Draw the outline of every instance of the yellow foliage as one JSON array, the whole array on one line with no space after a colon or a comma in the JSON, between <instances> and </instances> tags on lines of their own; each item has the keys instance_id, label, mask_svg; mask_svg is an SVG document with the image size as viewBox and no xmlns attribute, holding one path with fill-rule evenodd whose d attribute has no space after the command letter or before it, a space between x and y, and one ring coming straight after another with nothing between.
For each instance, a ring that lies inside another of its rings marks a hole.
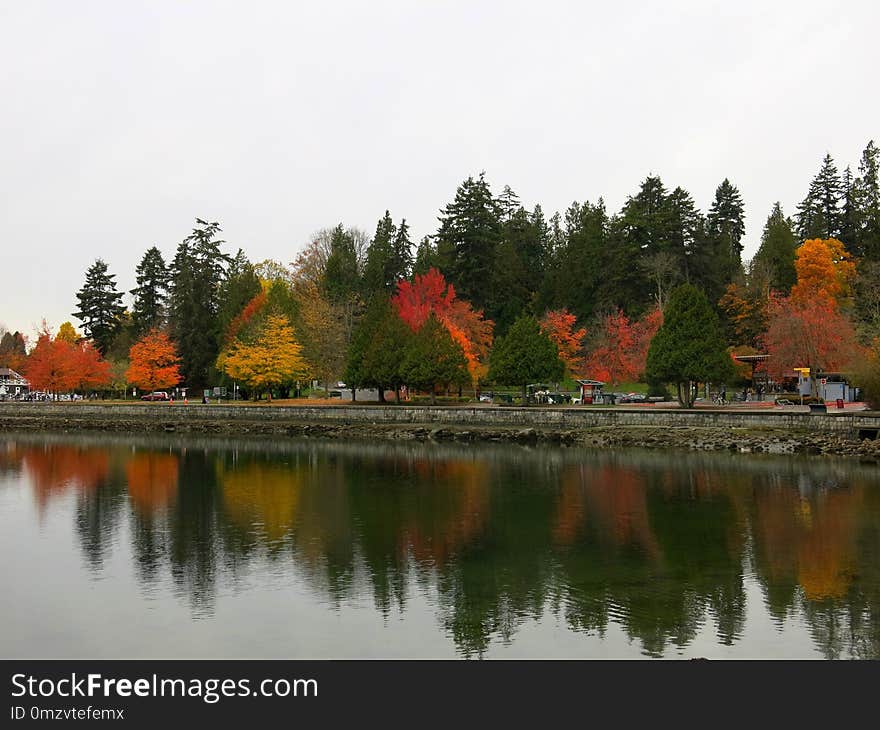
<instances>
[{"instance_id":1,"label":"yellow foliage","mask_svg":"<svg viewBox=\"0 0 880 730\"><path fill-rule=\"evenodd\" d=\"M807 239L796 251L795 267L797 272L797 282L791 292L792 298L798 301L808 301L820 297L839 303L843 299L850 295L852 282L856 272L855 262L846 251L843 243L836 239Z\"/></svg>"},{"instance_id":2,"label":"yellow foliage","mask_svg":"<svg viewBox=\"0 0 880 730\"><path fill-rule=\"evenodd\" d=\"M254 342L235 341L218 356L217 367L230 377L258 390L269 388L304 378L307 372L306 363L301 354L302 346L296 342L294 329L284 315L269 314Z\"/></svg>"}]
</instances>

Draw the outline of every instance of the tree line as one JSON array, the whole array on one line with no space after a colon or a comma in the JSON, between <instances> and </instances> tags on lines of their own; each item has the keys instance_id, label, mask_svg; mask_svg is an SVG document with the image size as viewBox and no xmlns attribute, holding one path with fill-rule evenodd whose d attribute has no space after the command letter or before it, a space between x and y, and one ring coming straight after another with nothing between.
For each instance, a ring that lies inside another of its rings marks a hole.
<instances>
[{"instance_id":1,"label":"tree line","mask_svg":"<svg viewBox=\"0 0 880 730\"><path fill-rule=\"evenodd\" d=\"M781 343L776 331L831 329L861 344L866 362L880 332L880 154L872 141L867 144L854 174L848 166L841 174L828 154L792 219L777 202L768 214L757 253L751 261L742 261L745 214L741 193L728 178L721 181L705 215L683 187L668 188L657 175L648 176L617 213L609 214L603 201L578 203L547 218L539 204L528 210L508 185L496 196L483 174L467 178L440 212L437 232L414 244L406 219L396 222L387 210L372 235L343 224L320 230L292 262L251 262L242 250L228 254L219 223L199 219L167 263L158 247L148 249L138 265L128 308L104 260L89 266L73 314L82 324L82 340L91 343L121 384L128 373L142 388L167 387L172 379L194 389L236 381L252 391L286 395L307 379L392 390L478 389L488 382L519 386L578 374L619 383L642 379L663 383L730 379L732 365L716 353L772 350L774 367L812 364L825 370L851 364L828 343ZM692 320L673 345L679 350L703 337L710 322L720 335L708 343L702 370L671 365L671 354L648 356L658 332L668 341L671 313L681 310ZM4 333L0 343L0 362L25 366L21 333ZM158 344L166 371L162 377L142 375ZM824 276L840 283L834 291L813 286ZM132 350L146 339L153 345Z\"/></svg>"}]
</instances>

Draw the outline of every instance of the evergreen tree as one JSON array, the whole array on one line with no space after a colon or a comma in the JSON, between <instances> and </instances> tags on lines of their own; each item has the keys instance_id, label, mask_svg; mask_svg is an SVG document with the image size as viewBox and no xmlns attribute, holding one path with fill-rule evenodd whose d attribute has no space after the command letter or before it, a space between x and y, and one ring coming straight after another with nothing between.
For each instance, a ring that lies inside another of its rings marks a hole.
<instances>
[{"instance_id":1,"label":"evergreen tree","mask_svg":"<svg viewBox=\"0 0 880 730\"><path fill-rule=\"evenodd\" d=\"M461 347L455 342L447 329L432 313L416 333L408 338L406 350L401 366L401 376L409 386L421 389L430 388L432 403L436 403L436 386L462 385L469 382L469 376L466 357Z\"/></svg>"},{"instance_id":2,"label":"evergreen tree","mask_svg":"<svg viewBox=\"0 0 880 730\"><path fill-rule=\"evenodd\" d=\"M596 306L603 280L608 271L605 269L608 221L603 202L601 198L596 205L575 202L566 210L564 230L558 213L551 219L550 236L550 274L552 278L552 296L546 297L543 309L567 309L584 321L591 317ZM622 281L627 281L622 271ZM612 277L605 281L610 285ZM608 297L616 296L609 292Z\"/></svg>"},{"instance_id":3,"label":"evergreen tree","mask_svg":"<svg viewBox=\"0 0 880 730\"><path fill-rule=\"evenodd\" d=\"M441 263L435 246L431 241L429 237L425 236L418 245L414 262L412 268L412 273L422 275L426 274L431 268L441 269Z\"/></svg>"},{"instance_id":4,"label":"evergreen tree","mask_svg":"<svg viewBox=\"0 0 880 730\"><path fill-rule=\"evenodd\" d=\"M27 356L26 345L23 335L18 331L13 333L6 331L0 339L0 367L6 367L18 371L23 368Z\"/></svg>"},{"instance_id":5,"label":"evergreen tree","mask_svg":"<svg viewBox=\"0 0 880 730\"><path fill-rule=\"evenodd\" d=\"M350 231L346 230L341 223L332 230L329 255L327 260L322 282L324 293L332 303L337 304L349 301L352 297L356 296L359 286L359 273L356 243Z\"/></svg>"},{"instance_id":6,"label":"evergreen tree","mask_svg":"<svg viewBox=\"0 0 880 730\"><path fill-rule=\"evenodd\" d=\"M858 203L858 189L849 166L846 166L842 178L842 194L839 238L851 255L858 257L863 255L860 244L860 231L861 227L860 216L860 211Z\"/></svg>"},{"instance_id":7,"label":"evergreen tree","mask_svg":"<svg viewBox=\"0 0 880 730\"><path fill-rule=\"evenodd\" d=\"M839 238L842 219L840 206L843 195L842 184L837 168L830 154L826 154L819 172L810 185L807 196L798 207L797 219L798 235L802 241L814 238Z\"/></svg>"},{"instance_id":8,"label":"evergreen tree","mask_svg":"<svg viewBox=\"0 0 880 730\"><path fill-rule=\"evenodd\" d=\"M218 222L209 222L196 218L197 227L179 244L171 269L171 288L169 300L169 316L172 335L179 349L183 382L191 389L209 385L214 372L213 367L218 355L220 335L218 315L220 303L220 291L231 259L220 251L220 245L226 242L216 238L221 229Z\"/></svg>"},{"instance_id":9,"label":"evergreen tree","mask_svg":"<svg viewBox=\"0 0 880 730\"><path fill-rule=\"evenodd\" d=\"M880 150L871 139L863 152L859 167L859 176L855 181L857 216L859 224L857 247L863 257L876 261L880 261Z\"/></svg>"},{"instance_id":10,"label":"evergreen tree","mask_svg":"<svg viewBox=\"0 0 880 730\"><path fill-rule=\"evenodd\" d=\"M797 240L793 230L793 222L784 216L780 203L776 202L764 226L760 247L755 256L754 261L763 265L770 272L770 284L771 288L787 296L797 279L794 263Z\"/></svg>"},{"instance_id":11,"label":"evergreen tree","mask_svg":"<svg viewBox=\"0 0 880 730\"><path fill-rule=\"evenodd\" d=\"M679 401L683 407L692 407L696 394L695 387L698 382L725 382L733 376L732 361L726 350L726 345L718 318L706 295L691 284L683 284L673 291L666 306L663 324L651 343L647 359L646 377L649 382L676 383Z\"/></svg>"},{"instance_id":12,"label":"evergreen tree","mask_svg":"<svg viewBox=\"0 0 880 730\"><path fill-rule=\"evenodd\" d=\"M441 210L440 227L436 236L440 268L446 277L453 282L460 297L469 300L476 309L482 309L490 319L496 319L499 296L493 289L493 270L497 260L497 248L501 238L501 211L498 203L493 196L482 172L477 179L470 177L457 189L454 201Z\"/></svg>"},{"instance_id":13,"label":"evergreen tree","mask_svg":"<svg viewBox=\"0 0 880 730\"><path fill-rule=\"evenodd\" d=\"M121 300L123 294L116 291L115 276L108 274L107 264L99 258L87 271L83 287L76 294L80 307L73 315L82 321L85 334L93 341L102 355L106 353L113 341L119 326L119 319L124 310Z\"/></svg>"},{"instance_id":14,"label":"evergreen tree","mask_svg":"<svg viewBox=\"0 0 880 730\"><path fill-rule=\"evenodd\" d=\"M745 231L744 222L744 206L740 192L726 177L716 190L715 197L706 219L706 229L712 252L712 259L715 264L715 275L709 277L703 286L713 303L717 302L726 285L742 274L741 254L743 249L742 240Z\"/></svg>"},{"instance_id":15,"label":"evergreen tree","mask_svg":"<svg viewBox=\"0 0 880 730\"><path fill-rule=\"evenodd\" d=\"M374 299L363 318L356 328L353 336L344 377L346 383L353 389L360 387L377 387L380 400L384 402L385 388L393 389L399 398L399 389L403 382L403 364L412 334L392 306L387 296L379 296Z\"/></svg>"},{"instance_id":16,"label":"evergreen tree","mask_svg":"<svg viewBox=\"0 0 880 730\"><path fill-rule=\"evenodd\" d=\"M389 273L390 288L393 289L397 282L410 276L413 264L412 247L412 242L410 238L409 229L406 219L402 219L392 243L392 252Z\"/></svg>"},{"instance_id":17,"label":"evergreen tree","mask_svg":"<svg viewBox=\"0 0 880 730\"><path fill-rule=\"evenodd\" d=\"M135 337L138 338L152 329L163 326L165 316L165 306L168 294L169 274L160 250L154 246L146 251L136 270L137 287L129 292L133 295L132 322Z\"/></svg>"},{"instance_id":18,"label":"evergreen tree","mask_svg":"<svg viewBox=\"0 0 880 730\"><path fill-rule=\"evenodd\" d=\"M397 230L387 209L384 216L378 223L375 234L367 250L366 261L363 279L365 292L368 297L378 293L387 291L396 281L395 275L392 271L393 245Z\"/></svg>"},{"instance_id":19,"label":"evergreen tree","mask_svg":"<svg viewBox=\"0 0 880 730\"><path fill-rule=\"evenodd\" d=\"M515 321L506 334L496 340L490 355L489 380L497 383L509 385L521 385L524 403L527 398L527 384L543 381L557 381L564 376L565 366L553 341L541 330L539 322L532 316L522 316Z\"/></svg>"},{"instance_id":20,"label":"evergreen tree","mask_svg":"<svg viewBox=\"0 0 880 730\"><path fill-rule=\"evenodd\" d=\"M525 309L530 308L540 287L543 274L544 243L541 230L534 224L532 217L523 207L507 213L502 226L502 237L497 249L497 258L494 274L494 291L504 294L498 301L496 325L499 332L503 332ZM508 188L504 189L515 199L515 194Z\"/></svg>"}]
</instances>

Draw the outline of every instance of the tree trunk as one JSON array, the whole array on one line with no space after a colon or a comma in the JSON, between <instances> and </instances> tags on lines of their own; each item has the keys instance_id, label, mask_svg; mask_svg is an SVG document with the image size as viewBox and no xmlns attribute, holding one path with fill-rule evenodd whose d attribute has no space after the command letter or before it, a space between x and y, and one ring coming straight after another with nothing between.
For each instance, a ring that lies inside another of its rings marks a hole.
<instances>
[{"instance_id":1,"label":"tree trunk","mask_svg":"<svg viewBox=\"0 0 880 730\"><path fill-rule=\"evenodd\" d=\"M527 385L523 383L522 388L522 397L523 405L527 405Z\"/></svg>"},{"instance_id":2,"label":"tree trunk","mask_svg":"<svg viewBox=\"0 0 880 730\"><path fill-rule=\"evenodd\" d=\"M356 387L352 385L351 392L352 397L351 399L353 403L356 402Z\"/></svg>"},{"instance_id":3,"label":"tree trunk","mask_svg":"<svg viewBox=\"0 0 880 730\"><path fill-rule=\"evenodd\" d=\"M378 392L379 402L383 404L386 402L384 392L384 386L380 385L379 387L378 385Z\"/></svg>"},{"instance_id":4,"label":"tree trunk","mask_svg":"<svg viewBox=\"0 0 880 730\"><path fill-rule=\"evenodd\" d=\"M400 391L400 386L395 386L395 401L398 406L401 402Z\"/></svg>"},{"instance_id":5,"label":"tree trunk","mask_svg":"<svg viewBox=\"0 0 880 730\"><path fill-rule=\"evenodd\" d=\"M431 401L432 405L436 405L436 388L433 384L431 387Z\"/></svg>"}]
</instances>

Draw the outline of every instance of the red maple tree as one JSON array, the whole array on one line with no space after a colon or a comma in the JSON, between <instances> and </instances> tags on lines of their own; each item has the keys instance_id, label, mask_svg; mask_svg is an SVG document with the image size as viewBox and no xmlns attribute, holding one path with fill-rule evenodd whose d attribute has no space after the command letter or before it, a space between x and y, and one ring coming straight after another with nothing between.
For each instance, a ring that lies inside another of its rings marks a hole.
<instances>
[{"instance_id":1,"label":"red maple tree","mask_svg":"<svg viewBox=\"0 0 880 730\"><path fill-rule=\"evenodd\" d=\"M650 343L662 324L662 312L656 307L640 320L633 322L620 310L607 315L602 319L595 343L587 355L584 366L584 372L591 378L615 384L623 382L638 381L644 372Z\"/></svg>"},{"instance_id":2,"label":"red maple tree","mask_svg":"<svg viewBox=\"0 0 880 730\"><path fill-rule=\"evenodd\" d=\"M565 362L567 371L572 374L580 374L580 369L583 364L583 352L584 341L587 331L584 327L576 329L576 317L566 309L547 311L540 323L542 329L556 345L561 358Z\"/></svg>"}]
</instances>

